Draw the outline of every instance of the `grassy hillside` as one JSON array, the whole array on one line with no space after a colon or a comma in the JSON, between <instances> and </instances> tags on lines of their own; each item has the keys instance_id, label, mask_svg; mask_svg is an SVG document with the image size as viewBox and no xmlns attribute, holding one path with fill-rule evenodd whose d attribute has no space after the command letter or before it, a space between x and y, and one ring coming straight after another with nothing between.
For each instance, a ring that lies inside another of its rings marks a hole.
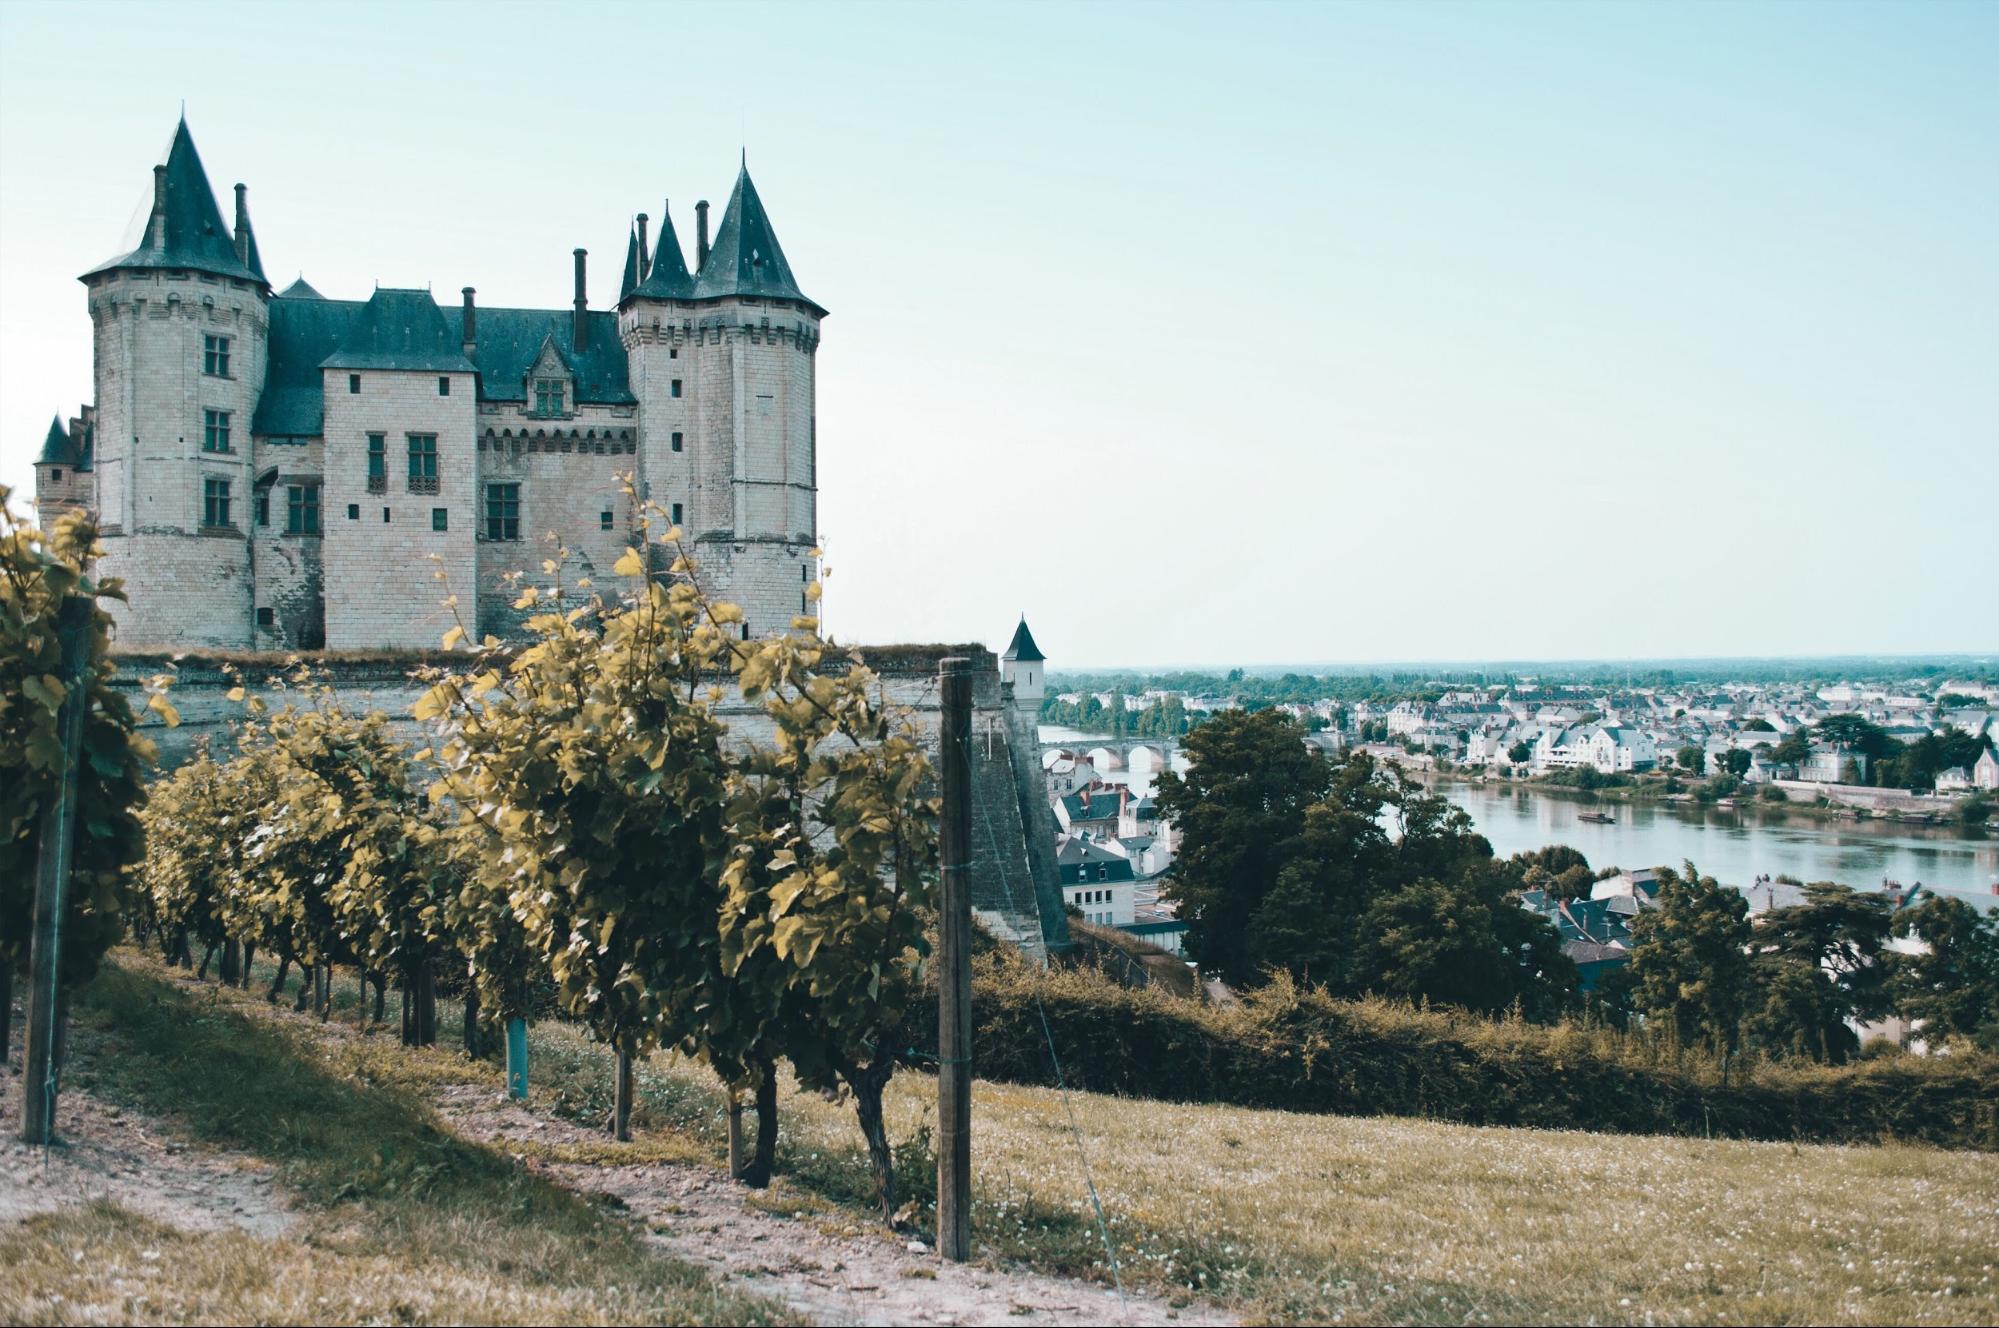
<instances>
[{"instance_id":1,"label":"grassy hillside","mask_svg":"<svg viewBox=\"0 0 1999 1328\"><path fill-rule=\"evenodd\" d=\"M1082 1134L1126 1282L1227 1303L1253 1318L1318 1322L1999 1322L1999 1156L1910 1146L1828 1146L1589 1134L1165 1103L980 1082L975 1096L976 1238L980 1254L1103 1278L1110 1276L1084 1185L1069 1109ZM359 1298L332 1318L733 1321L772 1313L646 1251L591 1205L442 1130L426 1103L454 1083L499 1084L499 1071L446 1050L405 1052L385 1030L368 1039L316 1039L309 1022L273 1015L256 997L194 988L147 961L123 956L81 1004L82 1073L98 1094L180 1117L194 1132L271 1159L312 1208L305 1240L260 1241L240 1235L163 1238L136 1219L86 1211L0 1236L0 1318L17 1318L25 1282L60 1291L104 1259L129 1270L140 1247L167 1250L172 1287L208 1297L206 1318L315 1317L295 1288ZM754 1202L865 1228L865 1176L850 1108L786 1091L779 1183ZM723 1104L704 1069L658 1059L640 1068L636 1140L541 1148L550 1161L720 1160ZM542 1109L596 1122L609 1105L611 1057L565 1024L534 1028L534 1101ZM889 1093L890 1125L926 1226L934 1081L909 1073ZM64 1268L51 1257L81 1243L85 1263Z\"/></svg>"}]
</instances>

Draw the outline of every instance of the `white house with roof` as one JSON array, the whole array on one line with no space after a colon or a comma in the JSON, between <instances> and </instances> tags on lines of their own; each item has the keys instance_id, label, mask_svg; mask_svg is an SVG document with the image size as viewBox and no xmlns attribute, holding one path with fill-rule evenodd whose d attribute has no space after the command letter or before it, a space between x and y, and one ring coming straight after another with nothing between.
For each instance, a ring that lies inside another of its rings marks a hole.
<instances>
[{"instance_id":1,"label":"white house with roof","mask_svg":"<svg viewBox=\"0 0 1999 1328\"><path fill-rule=\"evenodd\" d=\"M1107 926L1130 926L1134 920L1134 864L1114 843L1106 844L1070 834L1059 842L1056 855L1064 903L1079 910L1086 921Z\"/></svg>"}]
</instances>

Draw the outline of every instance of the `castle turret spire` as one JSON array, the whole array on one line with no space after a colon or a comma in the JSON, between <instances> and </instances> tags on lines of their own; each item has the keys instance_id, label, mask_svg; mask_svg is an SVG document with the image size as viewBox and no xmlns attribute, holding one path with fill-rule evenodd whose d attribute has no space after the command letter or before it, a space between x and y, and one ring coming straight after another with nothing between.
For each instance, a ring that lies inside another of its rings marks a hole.
<instances>
[{"instance_id":1,"label":"castle turret spire","mask_svg":"<svg viewBox=\"0 0 1999 1328\"><path fill-rule=\"evenodd\" d=\"M635 225L629 234L627 253L620 285L619 304L631 297L641 281L640 267L641 263L639 238Z\"/></svg>"},{"instance_id":2,"label":"castle turret spire","mask_svg":"<svg viewBox=\"0 0 1999 1328\"><path fill-rule=\"evenodd\" d=\"M644 298L667 299L688 299L693 295L694 282L687 268L668 205L662 209L657 245L652 254L650 267L637 287L630 293Z\"/></svg>"},{"instance_id":3,"label":"castle turret spire","mask_svg":"<svg viewBox=\"0 0 1999 1328\"><path fill-rule=\"evenodd\" d=\"M741 169L710 250L695 280L694 298L738 296L791 301L808 306L822 317L825 311L800 291L745 165Z\"/></svg>"},{"instance_id":4,"label":"castle turret spire","mask_svg":"<svg viewBox=\"0 0 1999 1328\"><path fill-rule=\"evenodd\" d=\"M156 168L151 222L137 249L96 266L85 277L125 268L184 269L250 281L268 288L244 206L239 212L239 224L247 243L240 257L235 232L226 224L184 118L179 122L161 168Z\"/></svg>"}]
</instances>

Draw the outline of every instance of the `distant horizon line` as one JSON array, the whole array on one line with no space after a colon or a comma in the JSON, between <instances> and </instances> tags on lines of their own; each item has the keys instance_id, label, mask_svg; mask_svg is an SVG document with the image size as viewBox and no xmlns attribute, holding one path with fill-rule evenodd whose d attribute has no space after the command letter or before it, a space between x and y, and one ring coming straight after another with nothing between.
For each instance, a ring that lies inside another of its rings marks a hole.
<instances>
[{"instance_id":1,"label":"distant horizon line","mask_svg":"<svg viewBox=\"0 0 1999 1328\"><path fill-rule=\"evenodd\" d=\"M1533 669L1592 667L1655 668L1681 666L1842 664L1853 663L1891 664L1956 663L1999 665L1999 650L1976 651L1915 652L1624 657L1555 657L1479 660L1431 658L1243 663L1227 665L1194 663L1065 665L1049 669L1050 675L1100 673L1226 672L1239 668L1247 673L1375 670L1416 671L1428 669L1448 669L1460 672L1521 672Z\"/></svg>"}]
</instances>

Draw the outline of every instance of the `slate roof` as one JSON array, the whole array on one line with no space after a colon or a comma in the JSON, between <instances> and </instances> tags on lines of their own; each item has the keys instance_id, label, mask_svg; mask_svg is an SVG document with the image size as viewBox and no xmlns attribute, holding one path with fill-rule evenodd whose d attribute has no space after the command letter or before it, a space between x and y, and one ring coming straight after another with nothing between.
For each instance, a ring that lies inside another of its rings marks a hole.
<instances>
[{"instance_id":1,"label":"slate roof","mask_svg":"<svg viewBox=\"0 0 1999 1328\"><path fill-rule=\"evenodd\" d=\"M694 282L693 298L702 299L738 296L790 301L808 306L821 317L826 311L804 295L796 283L745 165L740 171L708 256Z\"/></svg>"},{"instance_id":2,"label":"slate roof","mask_svg":"<svg viewBox=\"0 0 1999 1328\"><path fill-rule=\"evenodd\" d=\"M684 300L694 298L695 283L687 268L683 252L669 210L663 210L656 248L651 258L650 270L630 295L645 298Z\"/></svg>"},{"instance_id":3,"label":"slate roof","mask_svg":"<svg viewBox=\"0 0 1999 1328\"><path fill-rule=\"evenodd\" d=\"M41 452L35 464L75 466L79 458L77 449L58 415L53 419Z\"/></svg>"},{"instance_id":4,"label":"slate roof","mask_svg":"<svg viewBox=\"0 0 1999 1328\"><path fill-rule=\"evenodd\" d=\"M631 296L640 281L640 257L637 231L635 223L630 230L628 241L628 248L620 286L619 305Z\"/></svg>"},{"instance_id":5,"label":"slate roof","mask_svg":"<svg viewBox=\"0 0 1999 1328\"><path fill-rule=\"evenodd\" d=\"M1039 649L1028 628L1023 615L1010 643L1001 658L1009 660L1036 662L1045 662L1045 657Z\"/></svg>"},{"instance_id":6,"label":"slate roof","mask_svg":"<svg viewBox=\"0 0 1999 1328\"><path fill-rule=\"evenodd\" d=\"M462 352L463 307L439 307L427 291L390 293L427 302L443 330L437 358L454 362L448 371L463 372L474 366L480 375L481 400L525 401L525 378L546 340L552 339L572 369L575 400L589 404L632 404L626 356L618 337L614 312L588 312L588 349L579 355L574 349L572 311L481 307L477 312L478 343L469 367ZM317 437L323 430L323 367L387 367L394 365L333 365L371 302L328 300L317 293L294 295L300 281L269 305L270 326L265 387L252 423L252 432L261 436ZM436 341L436 325L428 333Z\"/></svg>"},{"instance_id":7,"label":"slate roof","mask_svg":"<svg viewBox=\"0 0 1999 1328\"><path fill-rule=\"evenodd\" d=\"M151 223L152 201L149 196L143 215L148 219L137 249L94 266L84 277L121 269L186 269L268 285L252 231L250 238L248 266L236 256L232 228L226 224L184 118L178 125L166 155L164 243L156 247Z\"/></svg>"},{"instance_id":8,"label":"slate roof","mask_svg":"<svg viewBox=\"0 0 1999 1328\"><path fill-rule=\"evenodd\" d=\"M439 372L475 372L475 366L464 356L459 335L449 327L442 313L428 291L380 287L362 308L333 352L320 362L320 368Z\"/></svg>"},{"instance_id":9,"label":"slate roof","mask_svg":"<svg viewBox=\"0 0 1999 1328\"><path fill-rule=\"evenodd\" d=\"M283 299L300 299L323 300L325 297L307 282L301 274L295 281L275 297Z\"/></svg>"}]
</instances>

